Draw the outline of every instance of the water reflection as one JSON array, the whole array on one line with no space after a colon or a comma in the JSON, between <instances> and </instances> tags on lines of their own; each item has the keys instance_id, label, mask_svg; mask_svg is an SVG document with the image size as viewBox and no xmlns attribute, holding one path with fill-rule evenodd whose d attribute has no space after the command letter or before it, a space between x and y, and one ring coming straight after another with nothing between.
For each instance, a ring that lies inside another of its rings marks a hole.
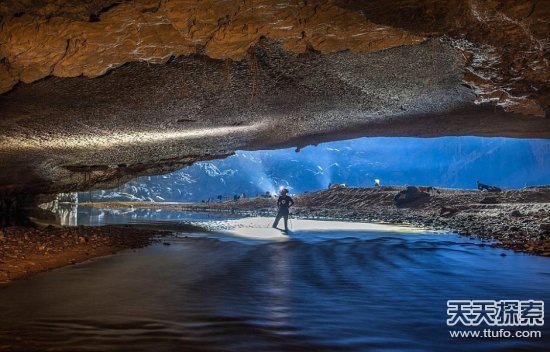
<instances>
[{"instance_id":1,"label":"water reflection","mask_svg":"<svg viewBox=\"0 0 550 352\"><path fill-rule=\"evenodd\" d=\"M128 252L46 273L0 288L0 350L31 351L53 350L64 351L104 350L129 351L360 351L381 350L404 351L490 351L543 350L548 344L549 325L542 327L543 339L450 339L446 322L446 299L550 299L550 269L547 258L510 253L504 258L500 250L483 246L455 235L384 233L335 233L332 239L324 232L299 235L317 237L317 241L303 241L301 237L282 242L257 242L211 238L208 234L173 238L170 246L157 244L135 252Z\"/></svg>"},{"instance_id":2,"label":"water reflection","mask_svg":"<svg viewBox=\"0 0 550 352\"><path fill-rule=\"evenodd\" d=\"M266 309L266 315L268 316L268 320L276 322L276 325L281 326L287 326L290 324L291 312L288 311L290 297L291 273L290 253L280 246L276 246L271 254L271 255L267 260L269 264L269 270L268 274L271 279L267 283L266 290L275 298L272 300L267 302Z\"/></svg>"},{"instance_id":3,"label":"water reflection","mask_svg":"<svg viewBox=\"0 0 550 352\"><path fill-rule=\"evenodd\" d=\"M121 209L99 208L65 203L67 204L59 204L55 209L51 209L55 214L57 224L65 226L77 226L81 225L90 226L100 226L110 224L139 224L159 222L176 222L209 221L230 219L238 217L228 214L191 213L185 212L171 211L159 209L153 209L131 208Z\"/></svg>"},{"instance_id":4,"label":"water reflection","mask_svg":"<svg viewBox=\"0 0 550 352\"><path fill-rule=\"evenodd\" d=\"M503 251L455 234L437 234L420 231L364 231L357 229L325 225L310 226L294 232L284 241L254 241L234 236L220 236L203 232L181 233L136 252L130 251L35 276L0 288L0 350L29 351L55 350L64 351L102 350L152 351L244 351L359 351L382 350L407 351L490 351L543 350L549 343L550 326L541 327L543 337L536 339L451 339L446 324L446 299L521 299L550 300L550 262L548 258ZM102 209L82 207L69 207L60 211L59 218L69 223L100 225L112 223L146 223L198 221L215 223L228 218L216 215L183 213L141 209Z\"/></svg>"},{"instance_id":5,"label":"water reflection","mask_svg":"<svg viewBox=\"0 0 550 352\"><path fill-rule=\"evenodd\" d=\"M65 226L78 226L78 204L62 204L58 206L56 213L56 220L60 225Z\"/></svg>"}]
</instances>

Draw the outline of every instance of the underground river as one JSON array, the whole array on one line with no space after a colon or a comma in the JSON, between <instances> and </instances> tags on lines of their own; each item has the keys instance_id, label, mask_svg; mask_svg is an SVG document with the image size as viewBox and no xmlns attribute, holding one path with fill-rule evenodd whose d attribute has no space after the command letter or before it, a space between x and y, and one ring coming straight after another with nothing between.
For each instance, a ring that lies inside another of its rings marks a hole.
<instances>
[{"instance_id":1,"label":"underground river","mask_svg":"<svg viewBox=\"0 0 550 352\"><path fill-rule=\"evenodd\" d=\"M361 351L370 350L500 350L540 349L548 344L549 327L541 327L542 338L505 338L492 340L451 338L446 322L446 301L450 299L550 299L550 259L492 248L488 244L452 234L386 225L301 220L293 219L293 231L287 236L275 230L267 229L269 218L225 218L221 216L178 213L166 211L94 209L81 207L77 211L75 224L148 223L159 226L189 222L206 225L211 231L199 232L177 232L144 249L132 250L47 272L0 286L0 350L30 351L47 349L67 351L115 350L120 351L159 350L197 350L254 351L291 350Z\"/></svg>"}]
</instances>

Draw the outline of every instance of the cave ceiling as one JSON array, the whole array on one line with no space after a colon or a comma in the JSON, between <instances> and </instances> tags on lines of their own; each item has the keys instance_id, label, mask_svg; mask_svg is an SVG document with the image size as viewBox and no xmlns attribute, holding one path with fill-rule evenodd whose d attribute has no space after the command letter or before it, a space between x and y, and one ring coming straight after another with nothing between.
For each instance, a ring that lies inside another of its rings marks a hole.
<instances>
[{"instance_id":1,"label":"cave ceiling","mask_svg":"<svg viewBox=\"0 0 550 352\"><path fill-rule=\"evenodd\" d=\"M225 157L237 150L303 146L324 141L363 136L409 136L428 137L464 135L549 138L549 63L550 3L543 1L428 1L424 0L360 1L232 1L197 1L185 0L143 1L11 0L0 2L0 161L0 192L38 194L113 187L136 176L168 172L200 160Z\"/></svg>"}]
</instances>

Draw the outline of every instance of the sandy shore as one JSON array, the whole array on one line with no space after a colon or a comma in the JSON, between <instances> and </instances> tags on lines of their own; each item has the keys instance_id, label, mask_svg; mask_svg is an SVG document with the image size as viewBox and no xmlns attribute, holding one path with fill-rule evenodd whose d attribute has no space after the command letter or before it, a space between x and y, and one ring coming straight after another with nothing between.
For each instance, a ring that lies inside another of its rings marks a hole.
<instances>
[{"instance_id":1,"label":"sandy shore","mask_svg":"<svg viewBox=\"0 0 550 352\"><path fill-rule=\"evenodd\" d=\"M496 246L539 255L550 256L550 186L524 188L520 190L507 190L497 193L482 192L475 190L439 189L419 204L407 207L397 207L393 197L405 187L357 188L339 188L319 191L293 196L297 204L292 211L293 216L306 219L325 219L376 222L409 225L456 232L460 234L487 240L497 241ZM125 208L132 207L159 208L179 211L226 212L248 215L275 215L274 199L258 197L238 200L213 203L177 203L119 202L90 204L95 206Z\"/></svg>"},{"instance_id":2,"label":"sandy shore","mask_svg":"<svg viewBox=\"0 0 550 352\"><path fill-rule=\"evenodd\" d=\"M44 228L16 227L11 227L0 229L0 283L4 283L39 272L81 262L92 258L112 254L123 249L140 248L146 246L153 242L160 231L135 228L128 226L80 227L69 228L49 226Z\"/></svg>"}]
</instances>

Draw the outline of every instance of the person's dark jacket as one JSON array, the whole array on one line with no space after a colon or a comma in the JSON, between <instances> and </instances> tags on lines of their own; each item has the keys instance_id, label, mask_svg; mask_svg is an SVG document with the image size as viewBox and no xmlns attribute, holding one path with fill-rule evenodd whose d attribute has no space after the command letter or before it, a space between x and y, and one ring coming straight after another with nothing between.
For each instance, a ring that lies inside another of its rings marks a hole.
<instances>
[{"instance_id":1,"label":"person's dark jacket","mask_svg":"<svg viewBox=\"0 0 550 352\"><path fill-rule=\"evenodd\" d=\"M289 211L289 209L294 203L293 199L289 196L285 195L286 196L279 196L278 200L277 201L277 206L279 210L279 212L288 213Z\"/></svg>"}]
</instances>

